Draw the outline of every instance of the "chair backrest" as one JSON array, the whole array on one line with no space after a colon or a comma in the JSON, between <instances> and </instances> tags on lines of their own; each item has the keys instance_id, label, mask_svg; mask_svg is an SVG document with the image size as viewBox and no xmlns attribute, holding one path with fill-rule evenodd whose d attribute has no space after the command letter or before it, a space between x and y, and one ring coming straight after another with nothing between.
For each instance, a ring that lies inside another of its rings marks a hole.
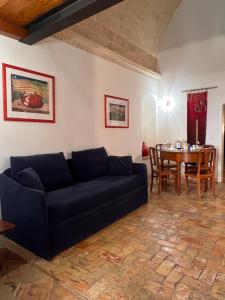
<instances>
[{"instance_id":1,"label":"chair backrest","mask_svg":"<svg viewBox=\"0 0 225 300\"><path fill-rule=\"evenodd\" d=\"M163 144L156 144L155 147L156 149L161 150L163 146L164 147L170 148L170 146L174 145L171 143L165 143Z\"/></svg>"},{"instance_id":2,"label":"chair backrest","mask_svg":"<svg viewBox=\"0 0 225 300\"><path fill-rule=\"evenodd\" d=\"M214 148L214 146L212 145L205 144L204 143L203 148Z\"/></svg>"},{"instance_id":3,"label":"chair backrest","mask_svg":"<svg viewBox=\"0 0 225 300\"><path fill-rule=\"evenodd\" d=\"M216 173L215 172L215 167L216 153L216 149L214 148L204 148L206 149L202 149L199 153L198 171L199 176L200 175L202 171L206 171L212 174Z\"/></svg>"},{"instance_id":4,"label":"chair backrest","mask_svg":"<svg viewBox=\"0 0 225 300\"><path fill-rule=\"evenodd\" d=\"M154 147L149 147L149 152L150 162L151 170L152 170L159 167L159 159L158 150Z\"/></svg>"},{"instance_id":5,"label":"chair backrest","mask_svg":"<svg viewBox=\"0 0 225 300\"><path fill-rule=\"evenodd\" d=\"M155 147L157 150L160 150L163 144L156 144Z\"/></svg>"}]
</instances>

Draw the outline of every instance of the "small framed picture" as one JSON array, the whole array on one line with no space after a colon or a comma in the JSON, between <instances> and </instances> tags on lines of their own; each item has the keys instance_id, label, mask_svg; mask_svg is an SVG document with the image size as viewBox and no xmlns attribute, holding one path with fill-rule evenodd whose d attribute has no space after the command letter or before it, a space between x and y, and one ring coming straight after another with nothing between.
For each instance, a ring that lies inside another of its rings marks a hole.
<instances>
[{"instance_id":1,"label":"small framed picture","mask_svg":"<svg viewBox=\"0 0 225 300\"><path fill-rule=\"evenodd\" d=\"M11 121L45 122L54 123L55 121L55 79L53 76L38 72L6 64L2 64L3 86L3 102L4 120Z\"/></svg>"},{"instance_id":2,"label":"small framed picture","mask_svg":"<svg viewBox=\"0 0 225 300\"><path fill-rule=\"evenodd\" d=\"M129 100L124 98L117 97L108 95L105 95L105 127L108 128L129 128Z\"/></svg>"}]
</instances>

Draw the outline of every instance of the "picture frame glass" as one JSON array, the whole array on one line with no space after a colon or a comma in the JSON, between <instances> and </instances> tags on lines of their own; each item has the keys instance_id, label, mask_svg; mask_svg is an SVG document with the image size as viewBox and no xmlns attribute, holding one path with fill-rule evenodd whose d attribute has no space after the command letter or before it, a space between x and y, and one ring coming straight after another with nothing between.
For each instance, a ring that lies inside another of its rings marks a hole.
<instances>
[{"instance_id":1,"label":"picture frame glass","mask_svg":"<svg viewBox=\"0 0 225 300\"><path fill-rule=\"evenodd\" d=\"M105 98L105 126L108 127L113 127L122 128L120 127L128 128L129 126L129 101L128 99L113 97L115 96L110 96L106 95Z\"/></svg>"},{"instance_id":2,"label":"picture frame glass","mask_svg":"<svg viewBox=\"0 0 225 300\"><path fill-rule=\"evenodd\" d=\"M49 122L55 122L54 91L54 77L46 74L40 73L17 67L7 65L3 64L3 85L4 93L3 91L4 105L4 119L7 120L26 121Z\"/></svg>"}]
</instances>

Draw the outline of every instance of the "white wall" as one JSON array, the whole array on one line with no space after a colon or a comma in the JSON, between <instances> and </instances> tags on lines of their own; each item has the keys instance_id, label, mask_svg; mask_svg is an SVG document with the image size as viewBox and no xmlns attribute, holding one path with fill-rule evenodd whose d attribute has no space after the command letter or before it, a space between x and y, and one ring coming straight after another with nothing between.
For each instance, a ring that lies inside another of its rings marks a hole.
<instances>
[{"instance_id":1,"label":"white wall","mask_svg":"<svg viewBox=\"0 0 225 300\"><path fill-rule=\"evenodd\" d=\"M224 57L225 49L225 21L224 17L225 5L225 0L190 0L182 2L176 11L164 35L161 45L159 60L162 77L159 83L159 97L165 96L173 96L176 102L174 110L170 112L164 112L160 109L157 110L157 142L168 141L174 142L177 138L186 138L187 128L186 94L180 91L191 88L199 88L216 85L219 89L210 90L208 94L208 103L207 126L206 143L215 145L219 149L218 158L218 179L221 180L221 173L222 157L221 153L222 137L222 106L225 101L225 61Z\"/></svg>"},{"instance_id":2,"label":"white wall","mask_svg":"<svg viewBox=\"0 0 225 300\"><path fill-rule=\"evenodd\" d=\"M94 100L95 127L95 141L97 145L105 145L105 146L111 154L121 155L132 154L135 160L140 160L141 148L143 139L149 144L150 140L154 139L153 143L155 143L155 136L149 136L146 132L150 130L155 133L155 128L156 124L154 118L151 121L144 129L143 126L143 118L142 111L146 101L149 103L152 108L152 114L155 115L156 111L155 102L151 104L152 95L156 93L158 81L149 78L125 69L114 64L108 63L102 59L95 57L95 88L93 91ZM127 129L104 128L104 112L103 97L104 93L115 96L120 96L129 99L129 128Z\"/></svg>"},{"instance_id":3,"label":"white wall","mask_svg":"<svg viewBox=\"0 0 225 300\"><path fill-rule=\"evenodd\" d=\"M68 156L72 150L104 145L110 154L121 155L132 154L135 160L139 155L141 150L142 134L142 119L141 115L142 103L149 93L156 90L157 81L148 78L111 63L52 38L46 40L34 46L28 46L8 38L0 37L0 63L6 63L53 75L56 79L56 124L4 121L2 104L0 106L0 135L1 139L0 150L0 171L9 166L9 155L22 155L63 151ZM130 99L130 129L104 129L104 94L110 94ZM149 124L155 131L155 123L153 119L153 125ZM1 84L0 97L2 102L2 88Z\"/></svg>"}]
</instances>

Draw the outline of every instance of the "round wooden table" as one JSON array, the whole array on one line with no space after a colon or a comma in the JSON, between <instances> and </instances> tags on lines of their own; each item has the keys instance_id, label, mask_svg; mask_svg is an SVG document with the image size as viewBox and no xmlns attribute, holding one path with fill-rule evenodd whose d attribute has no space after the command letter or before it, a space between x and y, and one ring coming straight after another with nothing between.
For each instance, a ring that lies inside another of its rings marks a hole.
<instances>
[{"instance_id":1,"label":"round wooden table","mask_svg":"<svg viewBox=\"0 0 225 300\"><path fill-rule=\"evenodd\" d=\"M160 158L163 166L163 164L164 160L168 160L171 161L176 162L177 168L177 185L176 189L178 193L180 193L181 177L181 173L180 171L182 162L187 163L197 163L198 161L199 155L199 151L195 151L177 150L159 150L160 152Z\"/></svg>"}]
</instances>

